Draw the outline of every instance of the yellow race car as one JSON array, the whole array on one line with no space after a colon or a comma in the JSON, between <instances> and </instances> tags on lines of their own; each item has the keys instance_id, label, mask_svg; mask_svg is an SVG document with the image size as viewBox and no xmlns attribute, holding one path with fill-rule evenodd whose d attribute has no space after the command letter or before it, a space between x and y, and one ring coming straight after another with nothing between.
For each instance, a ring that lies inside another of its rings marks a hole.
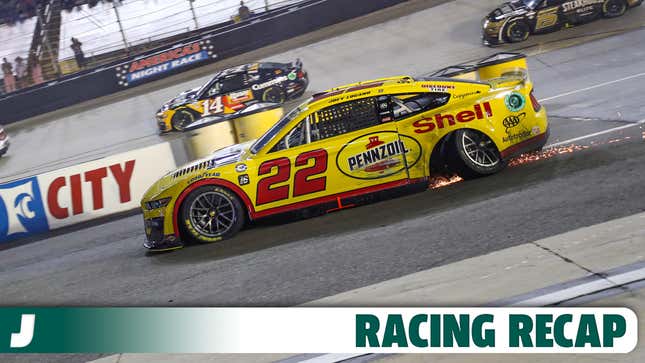
<instances>
[{"instance_id":1,"label":"yellow race car","mask_svg":"<svg viewBox=\"0 0 645 363\"><path fill-rule=\"evenodd\" d=\"M314 207L326 210L341 209L348 204L358 204L364 196L400 188L428 185L429 176L436 170L447 168L468 179L499 172L511 156L543 147L548 137L547 113L533 95L533 85L528 75L525 56L507 53L494 56L476 64L447 68L436 74L443 76L417 79L407 76L380 79L338 87L318 94L288 113L261 137L253 142L227 147L168 174L149 188L141 201L147 238L144 247L159 251L181 248L185 242L214 242L234 236L249 220Z\"/></svg>"}]
</instances>

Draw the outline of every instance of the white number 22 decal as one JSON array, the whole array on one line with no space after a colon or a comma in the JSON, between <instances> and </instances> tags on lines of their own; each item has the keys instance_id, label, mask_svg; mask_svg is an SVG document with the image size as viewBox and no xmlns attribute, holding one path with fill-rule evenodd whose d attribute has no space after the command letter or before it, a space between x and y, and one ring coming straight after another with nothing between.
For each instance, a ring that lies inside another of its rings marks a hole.
<instances>
[{"instance_id":1,"label":"white number 22 decal","mask_svg":"<svg viewBox=\"0 0 645 363\"><path fill-rule=\"evenodd\" d=\"M208 115L221 113L225 110L222 103L221 96L211 99L206 99L203 104L203 108L204 110L202 116L208 116Z\"/></svg>"}]
</instances>

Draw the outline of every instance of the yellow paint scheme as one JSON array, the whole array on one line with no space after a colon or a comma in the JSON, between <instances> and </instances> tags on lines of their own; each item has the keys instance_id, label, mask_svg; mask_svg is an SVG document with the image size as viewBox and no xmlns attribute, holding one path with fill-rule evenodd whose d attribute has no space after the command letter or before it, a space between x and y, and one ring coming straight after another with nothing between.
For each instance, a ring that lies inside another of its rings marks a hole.
<instances>
[{"instance_id":1,"label":"yellow paint scheme","mask_svg":"<svg viewBox=\"0 0 645 363\"><path fill-rule=\"evenodd\" d=\"M273 213L306 207L323 201L328 202L340 195L345 196L399 185L411 181L429 177L429 161L435 146L447 135L461 128L473 129L489 136L502 154L523 141L545 135L548 126L545 107L535 112L529 96L533 86L525 71L509 73L508 67L496 73L488 70L486 75L493 78L488 83L448 79L416 81L409 77L400 77L377 80L335 88L324 96L312 99L300 106L294 117L262 148L254 153L250 149L251 143L237 145L183 167L161 179L148 190L141 201L145 219L164 217L163 235L177 235L174 218L180 207L178 203L196 186L204 184L218 184L230 189L238 195L247 208L251 218L257 218ZM329 106L355 100L386 95L408 95L442 91L451 94L449 101L443 106L405 118L278 151L271 151L292 129L307 117ZM351 169L351 157L365 151L370 143L379 143L389 148L391 156L386 162L378 165L365 165ZM525 102L522 109L512 113L507 105L507 97L512 93L521 94ZM266 198L266 193L258 193L259 184L267 185L267 178L275 178L280 181L271 184L270 193L287 195L284 199ZM164 208L152 209L145 203L171 197L170 201ZM232 161L212 163L226 154L235 155ZM503 120L512 115L518 123L511 125ZM248 184L240 186L243 174L248 176ZM276 165L262 170L261 165L268 162ZM278 174L288 168L283 181ZM323 168L319 165L327 154L327 160ZM280 160L285 161L288 167L278 165ZM405 145L406 153L401 153L401 145ZM310 189L315 191L302 194Z\"/></svg>"}]
</instances>

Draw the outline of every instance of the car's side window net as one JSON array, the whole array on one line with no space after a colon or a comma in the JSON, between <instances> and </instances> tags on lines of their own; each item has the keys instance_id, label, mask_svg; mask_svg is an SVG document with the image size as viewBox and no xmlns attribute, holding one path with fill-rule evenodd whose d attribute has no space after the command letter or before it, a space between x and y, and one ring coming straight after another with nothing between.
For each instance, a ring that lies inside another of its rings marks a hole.
<instances>
[{"instance_id":1,"label":"car's side window net","mask_svg":"<svg viewBox=\"0 0 645 363\"><path fill-rule=\"evenodd\" d=\"M393 114L395 119L404 118L417 113L426 111L443 106L448 103L450 97L450 93L424 93L422 94L411 94L392 96L392 100Z\"/></svg>"},{"instance_id":2,"label":"car's side window net","mask_svg":"<svg viewBox=\"0 0 645 363\"><path fill-rule=\"evenodd\" d=\"M315 117L310 118L311 141L317 141L381 124L375 98L365 98L357 100L329 106L315 113Z\"/></svg>"}]
</instances>

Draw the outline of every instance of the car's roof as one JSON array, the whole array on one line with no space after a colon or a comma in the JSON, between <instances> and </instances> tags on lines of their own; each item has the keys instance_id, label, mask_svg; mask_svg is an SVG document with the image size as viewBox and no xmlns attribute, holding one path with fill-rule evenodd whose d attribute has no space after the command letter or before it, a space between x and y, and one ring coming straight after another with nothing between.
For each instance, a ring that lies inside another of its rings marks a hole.
<instances>
[{"instance_id":1,"label":"car's roof","mask_svg":"<svg viewBox=\"0 0 645 363\"><path fill-rule=\"evenodd\" d=\"M233 74L245 72L249 72L251 73L260 69L270 69L279 68L285 65L284 63L272 62L256 62L252 63L249 63L228 68L221 71L215 74L213 78L219 77L226 76Z\"/></svg>"},{"instance_id":2,"label":"car's roof","mask_svg":"<svg viewBox=\"0 0 645 363\"><path fill-rule=\"evenodd\" d=\"M436 77L415 79L410 76L397 76L349 84L332 88L318 94L314 94L308 103L311 106L320 106L336 102L337 97L347 96L348 99L355 99L372 96L380 94L389 94L405 92L428 92L444 90L448 91L455 88L457 84L483 85L488 86L486 83L482 82L460 79L440 77ZM374 92L378 88L378 94Z\"/></svg>"}]
</instances>

